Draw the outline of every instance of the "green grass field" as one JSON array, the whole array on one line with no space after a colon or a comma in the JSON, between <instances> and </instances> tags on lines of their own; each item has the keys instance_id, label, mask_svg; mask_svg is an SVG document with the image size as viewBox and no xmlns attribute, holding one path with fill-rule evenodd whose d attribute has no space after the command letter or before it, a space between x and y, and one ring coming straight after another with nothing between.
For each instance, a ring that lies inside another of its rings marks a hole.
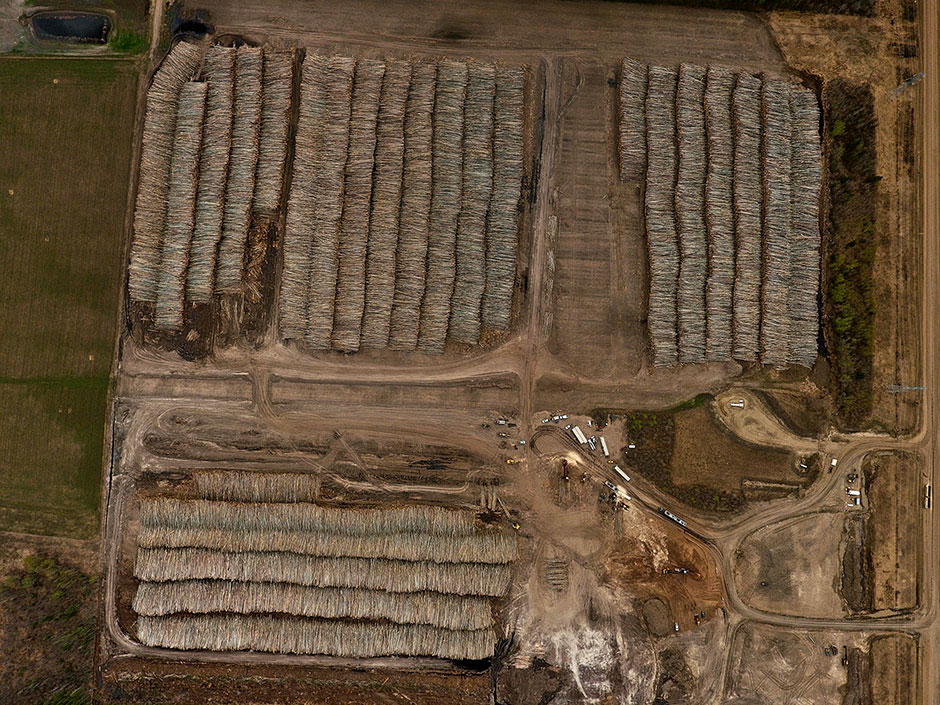
<instances>
[{"instance_id":1,"label":"green grass field","mask_svg":"<svg viewBox=\"0 0 940 705\"><path fill-rule=\"evenodd\" d=\"M6 146L0 165L0 329L5 334L0 350L0 530L88 537L95 534L107 387L114 342L121 275L122 234L128 187L138 68L136 62L111 60L0 58L0 142Z\"/></svg>"}]
</instances>

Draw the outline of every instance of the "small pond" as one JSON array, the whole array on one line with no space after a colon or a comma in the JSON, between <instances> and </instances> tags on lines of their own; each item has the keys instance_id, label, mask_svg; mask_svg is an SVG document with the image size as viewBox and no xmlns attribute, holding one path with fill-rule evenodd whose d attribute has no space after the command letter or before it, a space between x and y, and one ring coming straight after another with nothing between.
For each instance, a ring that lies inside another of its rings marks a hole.
<instances>
[{"instance_id":1,"label":"small pond","mask_svg":"<svg viewBox=\"0 0 940 705\"><path fill-rule=\"evenodd\" d=\"M54 11L43 11L32 15L29 19L32 28L37 38L43 40L105 44L111 28L111 18L104 14L88 12Z\"/></svg>"}]
</instances>

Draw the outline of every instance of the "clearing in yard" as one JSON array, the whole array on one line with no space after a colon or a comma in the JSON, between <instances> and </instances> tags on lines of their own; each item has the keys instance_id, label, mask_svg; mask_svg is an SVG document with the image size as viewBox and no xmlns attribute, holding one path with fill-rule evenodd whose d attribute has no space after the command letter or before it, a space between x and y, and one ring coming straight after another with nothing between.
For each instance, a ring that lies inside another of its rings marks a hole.
<instances>
[{"instance_id":1,"label":"clearing in yard","mask_svg":"<svg viewBox=\"0 0 940 705\"><path fill-rule=\"evenodd\" d=\"M873 603L873 609L906 610L915 608L918 603L917 587L921 561L920 526L921 517L918 508L923 506L922 457L907 453L894 453L868 457L863 465L864 481L871 512L867 521L868 547L871 556Z\"/></svg>"},{"instance_id":2,"label":"clearing in yard","mask_svg":"<svg viewBox=\"0 0 940 705\"><path fill-rule=\"evenodd\" d=\"M0 240L0 260L5 264L0 283L0 328L6 335L0 354L0 447L4 450L0 464L0 529L88 537L95 534L106 394L113 347L121 268L122 236L131 154L137 78L135 63L114 60L9 58L0 60L0 135L8 149L0 167L0 230L9 236Z\"/></svg>"},{"instance_id":3,"label":"clearing in yard","mask_svg":"<svg viewBox=\"0 0 940 705\"><path fill-rule=\"evenodd\" d=\"M840 596L834 587L840 571L839 543L842 534L843 514L822 511L763 528L745 539L736 556L734 579L740 596L744 602L757 609L780 614L796 614L809 617L842 617L843 611Z\"/></svg>"}]
</instances>

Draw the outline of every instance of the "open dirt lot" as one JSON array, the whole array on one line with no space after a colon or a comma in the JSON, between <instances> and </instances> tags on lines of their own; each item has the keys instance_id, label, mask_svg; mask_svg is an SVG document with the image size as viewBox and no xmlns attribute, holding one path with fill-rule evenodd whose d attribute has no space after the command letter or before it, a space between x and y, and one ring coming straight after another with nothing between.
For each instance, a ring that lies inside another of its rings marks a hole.
<instances>
[{"instance_id":1,"label":"open dirt lot","mask_svg":"<svg viewBox=\"0 0 940 705\"><path fill-rule=\"evenodd\" d=\"M741 598L753 607L770 612L818 617L839 617L843 615L842 601L838 589L841 570L840 558L843 518L842 513L816 513L759 530L745 540L736 558L734 579Z\"/></svg>"},{"instance_id":2,"label":"open dirt lot","mask_svg":"<svg viewBox=\"0 0 940 705\"><path fill-rule=\"evenodd\" d=\"M924 460L918 455L898 453L887 455L877 455L866 459L863 470L867 495L871 512L868 521L869 548L873 572L873 609L908 610L918 605L918 586L922 560L920 525L924 491L921 470Z\"/></svg>"},{"instance_id":3,"label":"open dirt lot","mask_svg":"<svg viewBox=\"0 0 940 705\"><path fill-rule=\"evenodd\" d=\"M5 58L0 61L0 136L8 149L0 167L0 230L8 236L1 238L0 327L5 335L0 357L0 529L90 537L96 533L105 399L114 341L121 267L122 236L130 161L137 80L135 63L115 60Z\"/></svg>"},{"instance_id":4,"label":"open dirt lot","mask_svg":"<svg viewBox=\"0 0 940 705\"><path fill-rule=\"evenodd\" d=\"M886 705L909 705L916 702L917 686L917 671L918 641L910 636L900 635L883 635L872 638L870 642L871 676L871 686L873 702Z\"/></svg>"},{"instance_id":5,"label":"open dirt lot","mask_svg":"<svg viewBox=\"0 0 940 705\"><path fill-rule=\"evenodd\" d=\"M734 632L731 661L726 682L726 696L742 698L742 702L751 702L782 703L786 702L829 703L842 702L843 690L847 680L846 670L841 664L842 645L847 645L849 649L863 647L865 638L819 631L799 630L745 623ZM830 644L838 648L837 655L828 655L823 652Z\"/></svg>"}]
</instances>

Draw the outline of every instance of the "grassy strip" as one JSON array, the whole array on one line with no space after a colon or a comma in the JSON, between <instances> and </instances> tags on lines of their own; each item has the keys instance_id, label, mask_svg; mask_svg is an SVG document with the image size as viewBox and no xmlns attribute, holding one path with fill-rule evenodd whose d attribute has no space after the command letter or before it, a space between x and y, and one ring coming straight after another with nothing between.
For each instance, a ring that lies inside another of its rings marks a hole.
<instances>
[{"instance_id":1,"label":"grassy strip","mask_svg":"<svg viewBox=\"0 0 940 705\"><path fill-rule=\"evenodd\" d=\"M876 201L880 177L876 173L876 156L874 99L869 86L837 80L827 84L825 100L828 134L829 242L825 276L826 296L825 308L826 332L833 370L839 423L845 429L855 429L864 425L872 412L874 290L872 278L876 249Z\"/></svg>"},{"instance_id":2,"label":"grassy strip","mask_svg":"<svg viewBox=\"0 0 940 705\"><path fill-rule=\"evenodd\" d=\"M148 47L148 43L146 38L141 33L129 30L113 30L110 35L108 42L109 47L114 51L118 53L131 54L139 54L144 52Z\"/></svg>"}]
</instances>

